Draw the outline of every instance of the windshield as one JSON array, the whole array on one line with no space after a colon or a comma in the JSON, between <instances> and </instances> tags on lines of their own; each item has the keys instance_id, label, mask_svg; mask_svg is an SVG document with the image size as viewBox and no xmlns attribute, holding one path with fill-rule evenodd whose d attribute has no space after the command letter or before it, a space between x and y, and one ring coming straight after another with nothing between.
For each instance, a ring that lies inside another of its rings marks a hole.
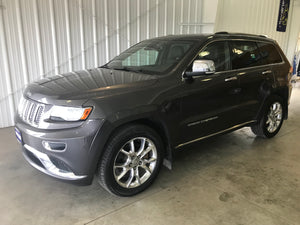
<instances>
[{"instance_id":1,"label":"windshield","mask_svg":"<svg viewBox=\"0 0 300 225\"><path fill-rule=\"evenodd\" d=\"M149 40L143 41L133 46L122 53L107 64L103 67L111 69L130 71L152 74L163 74L173 69L184 56L188 50L193 46L193 42L189 41L179 41L181 40L173 41L175 40L170 41L155 39L157 40Z\"/></svg>"}]
</instances>

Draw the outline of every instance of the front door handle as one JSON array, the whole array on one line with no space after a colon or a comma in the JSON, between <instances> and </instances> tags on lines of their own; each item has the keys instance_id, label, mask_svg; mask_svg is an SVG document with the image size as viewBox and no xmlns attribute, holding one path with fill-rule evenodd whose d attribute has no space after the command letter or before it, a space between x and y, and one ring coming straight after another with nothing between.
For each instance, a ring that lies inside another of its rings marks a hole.
<instances>
[{"instance_id":1,"label":"front door handle","mask_svg":"<svg viewBox=\"0 0 300 225\"><path fill-rule=\"evenodd\" d=\"M237 80L237 77L235 76L227 78L226 77L225 82L236 80Z\"/></svg>"},{"instance_id":2,"label":"front door handle","mask_svg":"<svg viewBox=\"0 0 300 225\"><path fill-rule=\"evenodd\" d=\"M262 72L263 75L267 74L271 74L273 72L271 70L267 70Z\"/></svg>"}]
</instances>

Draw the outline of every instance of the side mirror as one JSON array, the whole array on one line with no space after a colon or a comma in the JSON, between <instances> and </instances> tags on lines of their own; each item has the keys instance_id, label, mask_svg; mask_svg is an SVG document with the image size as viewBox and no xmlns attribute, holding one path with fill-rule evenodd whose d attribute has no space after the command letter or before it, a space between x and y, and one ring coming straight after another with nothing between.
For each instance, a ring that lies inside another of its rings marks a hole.
<instances>
[{"instance_id":1,"label":"side mirror","mask_svg":"<svg viewBox=\"0 0 300 225\"><path fill-rule=\"evenodd\" d=\"M186 77L190 77L204 75L211 74L215 73L215 66L213 61L211 60L196 60L193 62L192 71L190 72L185 72Z\"/></svg>"}]
</instances>

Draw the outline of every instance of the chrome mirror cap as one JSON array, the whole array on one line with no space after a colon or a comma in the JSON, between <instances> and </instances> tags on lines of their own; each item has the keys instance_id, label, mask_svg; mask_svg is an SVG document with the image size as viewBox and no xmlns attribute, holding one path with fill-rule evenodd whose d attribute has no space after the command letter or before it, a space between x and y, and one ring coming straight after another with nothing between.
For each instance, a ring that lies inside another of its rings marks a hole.
<instances>
[{"instance_id":1,"label":"chrome mirror cap","mask_svg":"<svg viewBox=\"0 0 300 225\"><path fill-rule=\"evenodd\" d=\"M210 60L196 60L193 62L192 71L193 72L198 72L206 74L210 74L215 73L215 68L214 61Z\"/></svg>"}]
</instances>

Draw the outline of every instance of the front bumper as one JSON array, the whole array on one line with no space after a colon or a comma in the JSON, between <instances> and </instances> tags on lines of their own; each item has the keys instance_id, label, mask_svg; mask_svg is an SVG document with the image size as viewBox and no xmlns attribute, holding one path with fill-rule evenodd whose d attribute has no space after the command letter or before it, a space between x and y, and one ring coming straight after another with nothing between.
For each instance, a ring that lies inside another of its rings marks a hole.
<instances>
[{"instance_id":1,"label":"front bumper","mask_svg":"<svg viewBox=\"0 0 300 225\"><path fill-rule=\"evenodd\" d=\"M83 122L80 126L73 128L59 129L55 130L39 129L31 126L25 123L18 117L16 117L16 134L17 138L21 143L24 157L33 167L44 173L56 178L67 181L77 181L74 183L85 184L90 184L95 172L90 168L94 168L95 158L97 155L95 151L97 149L94 145L96 137L103 123L103 120L90 120ZM49 143L54 145L49 147Z\"/></svg>"},{"instance_id":2,"label":"front bumper","mask_svg":"<svg viewBox=\"0 0 300 225\"><path fill-rule=\"evenodd\" d=\"M66 180L80 180L87 177L87 175L75 175L72 171L68 171L68 169L59 168L59 166L54 164L51 160L47 154L41 152L26 144L24 144L23 149L24 147L23 152L24 156L29 163L35 168L39 170L44 173L56 178Z\"/></svg>"}]
</instances>

